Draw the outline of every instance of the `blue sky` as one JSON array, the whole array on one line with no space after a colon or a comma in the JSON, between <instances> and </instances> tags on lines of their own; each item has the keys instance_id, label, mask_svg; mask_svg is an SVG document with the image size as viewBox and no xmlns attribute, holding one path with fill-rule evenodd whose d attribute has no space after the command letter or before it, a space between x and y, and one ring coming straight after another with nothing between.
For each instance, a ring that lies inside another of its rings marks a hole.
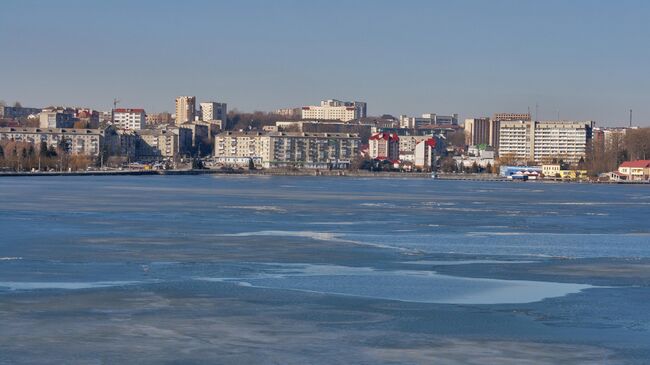
<instances>
[{"instance_id":1,"label":"blue sky","mask_svg":"<svg viewBox=\"0 0 650 365\"><path fill-rule=\"evenodd\" d=\"M570 119L592 119L602 124L616 125L626 122L629 108L634 109L635 124L650 125L650 1L545 0L423 1L269 1L257 0L225 1L63 1L4 0L0 6L0 99L10 103L17 100L28 106L81 105L109 110L113 96L121 99L124 107L144 107L148 112L172 111L176 95L196 95L199 100L227 101L230 108L248 111L313 104L322 99L333 98L368 101L369 114L459 113L463 117L488 115L503 111L524 112L538 104L540 119Z\"/></svg>"}]
</instances>

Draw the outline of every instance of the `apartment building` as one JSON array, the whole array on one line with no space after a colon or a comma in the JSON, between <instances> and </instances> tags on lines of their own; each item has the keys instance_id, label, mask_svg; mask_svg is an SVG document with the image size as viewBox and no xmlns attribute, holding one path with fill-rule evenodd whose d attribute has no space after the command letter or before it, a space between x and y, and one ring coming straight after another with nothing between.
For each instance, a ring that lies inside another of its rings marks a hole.
<instances>
[{"instance_id":1,"label":"apartment building","mask_svg":"<svg viewBox=\"0 0 650 365\"><path fill-rule=\"evenodd\" d=\"M75 110L68 108L56 107L51 108L45 108L40 112L39 117L39 127L43 129L62 128L72 128L76 120L75 115Z\"/></svg>"},{"instance_id":2,"label":"apartment building","mask_svg":"<svg viewBox=\"0 0 650 365\"><path fill-rule=\"evenodd\" d=\"M470 119L465 119L464 126L465 140L465 144L469 146L482 145L491 145L490 137L490 133L491 127L489 118L472 118Z\"/></svg>"},{"instance_id":3,"label":"apartment building","mask_svg":"<svg viewBox=\"0 0 650 365\"><path fill-rule=\"evenodd\" d=\"M383 132L379 133L374 133L369 139L369 156L374 159L391 160L395 160L399 159L399 151L400 147L399 142L400 138L396 133Z\"/></svg>"},{"instance_id":4,"label":"apartment building","mask_svg":"<svg viewBox=\"0 0 650 365\"><path fill-rule=\"evenodd\" d=\"M200 104L201 120L205 122L216 121L221 121L224 125L227 121L227 103L211 102L202 102Z\"/></svg>"},{"instance_id":5,"label":"apartment building","mask_svg":"<svg viewBox=\"0 0 650 365\"><path fill-rule=\"evenodd\" d=\"M7 106L0 104L0 118L14 119L17 118L24 118L37 115L43 110L39 108L33 108L18 106Z\"/></svg>"},{"instance_id":6,"label":"apartment building","mask_svg":"<svg viewBox=\"0 0 650 365\"><path fill-rule=\"evenodd\" d=\"M568 163L577 163L586 157L587 147L591 143L593 122L565 121L520 121L501 121L499 137L499 156L508 156L523 162L534 161L538 163L549 161L553 159L561 159Z\"/></svg>"},{"instance_id":7,"label":"apartment building","mask_svg":"<svg viewBox=\"0 0 650 365\"><path fill-rule=\"evenodd\" d=\"M399 118L400 128L408 128L412 129L430 125L441 125L458 126L458 114L446 115L440 115L433 113L426 113L419 117L409 117L405 115L401 115Z\"/></svg>"},{"instance_id":8,"label":"apartment building","mask_svg":"<svg viewBox=\"0 0 650 365\"><path fill-rule=\"evenodd\" d=\"M137 154L138 158L153 158L164 157L171 158L179 156L186 156L191 153L192 143L192 132L190 129L182 128L158 129L140 130L137 133L141 141L138 145Z\"/></svg>"},{"instance_id":9,"label":"apartment building","mask_svg":"<svg viewBox=\"0 0 650 365\"><path fill-rule=\"evenodd\" d=\"M415 154L414 165L416 169L425 170L431 170L435 163L435 154L437 142L435 138L430 137L425 140L418 142L415 149Z\"/></svg>"},{"instance_id":10,"label":"apartment building","mask_svg":"<svg viewBox=\"0 0 650 365\"><path fill-rule=\"evenodd\" d=\"M415 162L415 153L416 147L420 142L425 141L433 137L430 135L398 135L399 139L399 155L398 159L403 162Z\"/></svg>"},{"instance_id":11,"label":"apartment building","mask_svg":"<svg viewBox=\"0 0 650 365\"><path fill-rule=\"evenodd\" d=\"M104 131L99 129L47 128L8 127L0 128L0 140L8 140L21 141L31 143L37 147L44 141L48 147L60 148L60 146L64 146L69 153L90 156L96 156L100 153L104 137Z\"/></svg>"},{"instance_id":12,"label":"apartment building","mask_svg":"<svg viewBox=\"0 0 650 365\"><path fill-rule=\"evenodd\" d=\"M196 96L180 96L176 98L176 105L175 124L178 125L188 122L193 122L195 118L196 102Z\"/></svg>"},{"instance_id":13,"label":"apartment building","mask_svg":"<svg viewBox=\"0 0 650 365\"><path fill-rule=\"evenodd\" d=\"M495 113L493 116L492 120L499 121L531 121L531 117L530 113Z\"/></svg>"},{"instance_id":14,"label":"apartment building","mask_svg":"<svg viewBox=\"0 0 650 365\"><path fill-rule=\"evenodd\" d=\"M146 120L146 114L144 110L145 109L118 108L113 110L113 125L118 128L137 131L145 128Z\"/></svg>"},{"instance_id":15,"label":"apartment building","mask_svg":"<svg viewBox=\"0 0 650 365\"><path fill-rule=\"evenodd\" d=\"M367 117L367 104L364 102L352 101L354 102L345 101L341 101L334 99L330 99L321 102L320 106L306 106L302 107L301 115L302 119L319 120L332 120L349 121Z\"/></svg>"},{"instance_id":16,"label":"apartment building","mask_svg":"<svg viewBox=\"0 0 650 365\"><path fill-rule=\"evenodd\" d=\"M359 151L360 139L357 134L341 133L313 133L291 132L227 132L219 134L215 138L214 154L215 158L236 157L260 158L262 163L263 167L290 167L325 168L330 167L337 168L346 167Z\"/></svg>"}]
</instances>

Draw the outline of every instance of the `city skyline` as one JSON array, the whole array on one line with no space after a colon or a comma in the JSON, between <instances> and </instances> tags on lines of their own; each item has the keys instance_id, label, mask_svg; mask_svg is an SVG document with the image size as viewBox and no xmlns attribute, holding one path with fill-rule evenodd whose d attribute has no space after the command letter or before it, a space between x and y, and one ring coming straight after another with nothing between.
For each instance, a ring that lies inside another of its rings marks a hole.
<instances>
[{"instance_id":1,"label":"city skyline","mask_svg":"<svg viewBox=\"0 0 650 365\"><path fill-rule=\"evenodd\" d=\"M600 125L627 125L629 109L634 109L634 125L650 126L650 110L647 105L650 76L645 70L650 51L641 46L650 33L643 25L643 20L650 12L650 5L639 0L613 3L588 1L562 2L495 1L427 2L413 1L398 5L388 2L334 2L326 10L316 4L293 1L188 2L189 12L181 17L173 3L144 1L133 4L121 1L107 3L7 1L0 16L0 38L5 45L0 67L4 72L0 98L9 104L20 100L24 106L81 105L108 111L115 96L121 100L120 107L143 108L150 112L174 111L174 99L180 95L197 95L197 102L217 100L241 111L268 110L314 104L327 98L367 101L370 116L385 114L417 116L423 113L459 114L461 119L491 115L500 112L529 112L542 120L566 119L595 121ZM176 53L180 43L187 54Z\"/></svg>"}]
</instances>

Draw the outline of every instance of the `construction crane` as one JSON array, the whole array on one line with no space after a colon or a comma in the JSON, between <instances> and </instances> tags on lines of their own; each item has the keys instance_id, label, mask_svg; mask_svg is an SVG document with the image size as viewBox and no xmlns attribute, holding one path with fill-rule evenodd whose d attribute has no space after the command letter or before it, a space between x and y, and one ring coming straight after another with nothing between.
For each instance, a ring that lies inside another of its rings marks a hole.
<instances>
[{"instance_id":1,"label":"construction crane","mask_svg":"<svg viewBox=\"0 0 650 365\"><path fill-rule=\"evenodd\" d=\"M113 101L113 109L116 109L118 103L120 103L120 100L116 98L114 98Z\"/></svg>"}]
</instances>

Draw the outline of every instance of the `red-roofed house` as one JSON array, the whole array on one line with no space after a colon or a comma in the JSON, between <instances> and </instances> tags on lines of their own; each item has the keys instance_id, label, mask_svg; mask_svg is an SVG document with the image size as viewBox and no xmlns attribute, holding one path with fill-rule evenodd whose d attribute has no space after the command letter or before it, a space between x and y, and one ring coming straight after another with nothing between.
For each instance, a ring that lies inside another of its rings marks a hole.
<instances>
[{"instance_id":1,"label":"red-roofed house","mask_svg":"<svg viewBox=\"0 0 650 365\"><path fill-rule=\"evenodd\" d=\"M371 158L385 160L395 160L399 159L399 136L395 133L382 132L373 134L369 139L369 154Z\"/></svg>"},{"instance_id":2,"label":"red-roofed house","mask_svg":"<svg viewBox=\"0 0 650 365\"><path fill-rule=\"evenodd\" d=\"M618 171L620 174L626 176L628 181L635 181L646 180L650 179L650 160L638 160L634 161L628 161L624 162L619 166Z\"/></svg>"}]
</instances>

